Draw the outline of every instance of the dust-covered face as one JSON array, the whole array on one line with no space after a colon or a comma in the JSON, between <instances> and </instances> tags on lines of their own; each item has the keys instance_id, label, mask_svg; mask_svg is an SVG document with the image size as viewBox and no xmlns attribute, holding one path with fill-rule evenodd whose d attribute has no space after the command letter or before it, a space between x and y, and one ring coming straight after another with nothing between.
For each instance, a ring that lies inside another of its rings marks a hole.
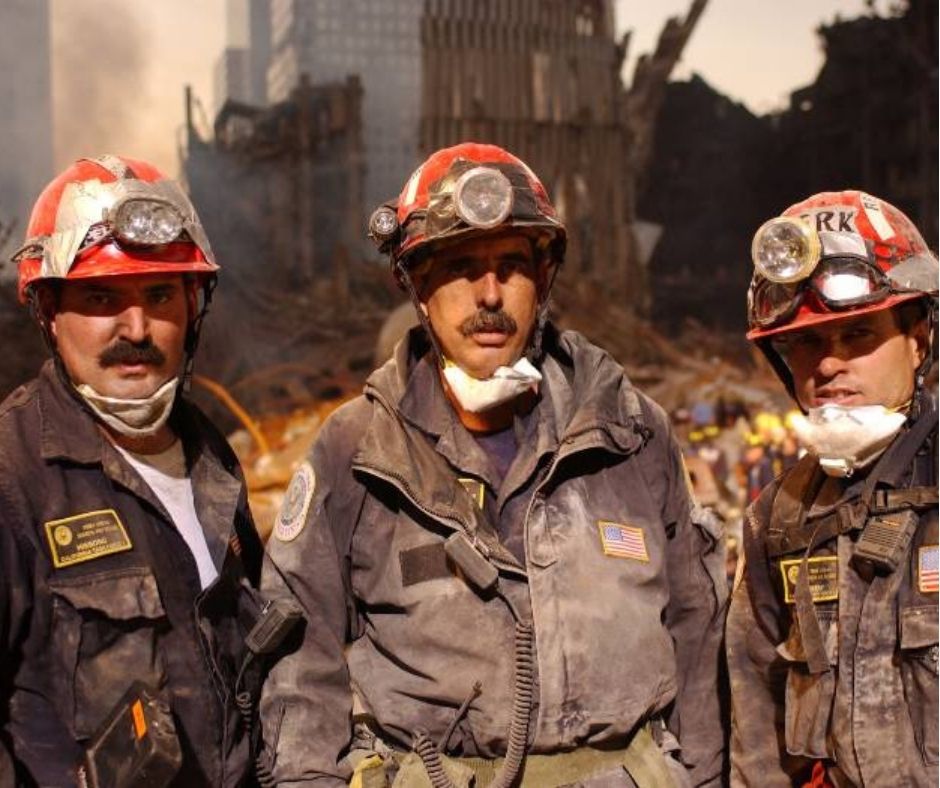
<instances>
[{"instance_id":1,"label":"dust-covered face","mask_svg":"<svg viewBox=\"0 0 940 788\"><path fill-rule=\"evenodd\" d=\"M56 306L49 320L50 330L69 377L76 385L87 384L103 396L135 399L148 397L167 381L179 374L184 354L184 345L190 310L186 286L181 275L152 274L137 276L119 276L63 281Z\"/></svg>"},{"instance_id":2,"label":"dust-covered face","mask_svg":"<svg viewBox=\"0 0 940 788\"><path fill-rule=\"evenodd\" d=\"M537 318L540 292L544 285L545 265L535 260L530 240L521 234L494 237L481 236L450 245L435 252L426 264L413 273L422 307L446 357L472 376L481 379L489 378L498 367L512 365L521 358L526 348Z\"/></svg>"},{"instance_id":3,"label":"dust-covered face","mask_svg":"<svg viewBox=\"0 0 940 788\"><path fill-rule=\"evenodd\" d=\"M893 309L883 309L878 311L826 322L783 333L772 344L790 369L798 402L805 409L817 408L827 404L847 406L882 405L888 408L896 408L907 403L913 394L916 371L926 351L926 327L921 323L905 334L901 329Z\"/></svg>"}]
</instances>

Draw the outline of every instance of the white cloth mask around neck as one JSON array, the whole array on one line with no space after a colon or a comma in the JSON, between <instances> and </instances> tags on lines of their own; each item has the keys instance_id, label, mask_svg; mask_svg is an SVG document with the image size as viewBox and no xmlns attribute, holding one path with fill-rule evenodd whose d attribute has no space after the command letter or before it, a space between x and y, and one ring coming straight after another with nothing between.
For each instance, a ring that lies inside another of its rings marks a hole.
<instances>
[{"instance_id":1,"label":"white cloth mask around neck","mask_svg":"<svg viewBox=\"0 0 940 788\"><path fill-rule=\"evenodd\" d=\"M818 408L810 409L807 414L794 417L793 428L798 438L808 450L819 458L820 466L827 475L839 477L850 477L856 469L866 467L882 454L906 421L905 413L878 405L847 407L828 403Z\"/></svg>"},{"instance_id":2,"label":"white cloth mask around neck","mask_svg":"<svg viewBox=\"0 0 940 788\"><path fill-rule=\"evenodd\" d=\"M480 413L512 400L526 391L537 387L542 379L542 374L523 356L512 367L500 366L489 378L483 379L474 378L453 362L446 361L443 372L452 393L462 408L470 413Z\"/></svg>"},{"instance_id":3,"label":"white cloth mask around neck","mask_svg":"<svg viewBox=\"0 0 940 788\"><path fill-rule=\"evenodd\" d=\"M108 397L100 394L88 384L77 385L76 389L92 410L104 423L120 434L130 437L145 437L153 435L166 423L171 413L180 379L178 375L166 382L148 397L136 399Z\"/></svg>"}]
</instances>

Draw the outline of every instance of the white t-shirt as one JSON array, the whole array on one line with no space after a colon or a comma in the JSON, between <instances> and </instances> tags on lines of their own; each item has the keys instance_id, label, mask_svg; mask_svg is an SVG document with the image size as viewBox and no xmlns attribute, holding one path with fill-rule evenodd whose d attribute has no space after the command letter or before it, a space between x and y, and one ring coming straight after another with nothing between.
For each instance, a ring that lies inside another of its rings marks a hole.
<instances>
[{"instance_id":1,"label":"white t-shirt","mask_svg":"<svg viewBox=\"0 0 940 788\"><path fill-rule=\"evenodd\" d=\"M195 510L192 483L187 471L185 458L181 441L177 439L171 447L162 453L143 455L130 452L120 447L116 447L141 476L161 502L192 553L197 565L202 589L207 588L218 576L218 572L212 560L206 539Z\"/></svg>"}]
</instances>

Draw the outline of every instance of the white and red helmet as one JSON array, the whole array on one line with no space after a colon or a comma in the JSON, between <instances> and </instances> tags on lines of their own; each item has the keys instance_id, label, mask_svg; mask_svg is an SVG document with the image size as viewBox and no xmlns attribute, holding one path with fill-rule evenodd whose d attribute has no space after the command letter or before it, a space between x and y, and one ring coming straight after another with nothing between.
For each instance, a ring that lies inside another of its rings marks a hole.
<instances>
[{"instance_id":1,"label":"white and red helmet","mask_svg":"<svg viewBox=\"0 0 940 788\"><path fill-rule=\"evenodd\" d=\"M460 238L512 229L530 234L546 252L553 263L560 263L564 255L566 232L540 180L522 160L496 145L468 142L436 151L407 180L397 202L378 207L370 219L369 233L381 251L389 254L393 267L409 268L417 252Z\"/></svg>"},{"instance_id":2,"label":"white and red helmet","mask_svg":"<svg viewBox=\"0 0 940 788\"><path fill-rule=\"evenodd\" d=\"M785 365L770 343L772 337L808 326L890 308L915 299L927 299L935 309L938 289L938 261L915 226L904 213L886 201L857 190L818 193L787 208L782 215L760 226L752 242L752 257L755 269L748 293L748 339L756 342L789 389L792 385Z\"/></svg>"},{"instance_id":3,"label":"white and red helmet","mask_svg":"<svg viewBox=\"0 0 940 788\"><path fill-rule=\"evenodd\" d=\"M219 267L215 262L205 233L192 203L176 182L168 179L155 167L145 162L111 155L105 155L94 159L80 159L51 181L37 199L30 218L24 243L11 259L18 264L18 293L21 301L27 301L33 285L43 280L96 278L118 275L138 275L152 273L186 273L213 280Z\"/></svg>"}]
</instances>

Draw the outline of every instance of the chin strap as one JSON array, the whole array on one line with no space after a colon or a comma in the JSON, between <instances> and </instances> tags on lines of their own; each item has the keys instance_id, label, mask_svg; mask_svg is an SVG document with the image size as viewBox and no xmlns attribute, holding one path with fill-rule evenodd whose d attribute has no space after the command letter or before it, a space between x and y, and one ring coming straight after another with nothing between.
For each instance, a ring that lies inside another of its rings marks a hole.
<instances>
[{"instance_id":1,"label":"chin strap","mask_svg":"<svg viewBox=\"0 0 940 788\"><path fill-rule=\"evenodd\" d=\"M935 297L926 299L926 316L928 336L924 359L915 371L915 387L909 415L911 423L921 415L923 394L925 390L926 377L931 367L937 360L938 303Z\"/></svg>"},{"instance_id":2,"label":"chin strap","mask_svg":"<svg viewBox=\"0 0 940 788\"><path fill-rule=\"evenodd\" d=\"M191 387L195 356L204 320L208 313L214 290L217 284L216 276L210 276L202 283L203 299L202 306L197 311L187 328L184 344L184 361L181 379L181 390L188 393Z\"/></svg>"},{"instance_id":3,"label":"chin strap","mask_svg":"<svg viewBox=\"0 0 940 788\"><path fill-rule=\"evenodd\" d=\"M432 329L429 321L423 309L419 298L407 268L400 261L396 261L394 265L400 280L405 286L416 312L421 325L429 339L434 350L436 358L441 369L445 368L445 357L442 349Z\"/></svg>"}]
</instances>

